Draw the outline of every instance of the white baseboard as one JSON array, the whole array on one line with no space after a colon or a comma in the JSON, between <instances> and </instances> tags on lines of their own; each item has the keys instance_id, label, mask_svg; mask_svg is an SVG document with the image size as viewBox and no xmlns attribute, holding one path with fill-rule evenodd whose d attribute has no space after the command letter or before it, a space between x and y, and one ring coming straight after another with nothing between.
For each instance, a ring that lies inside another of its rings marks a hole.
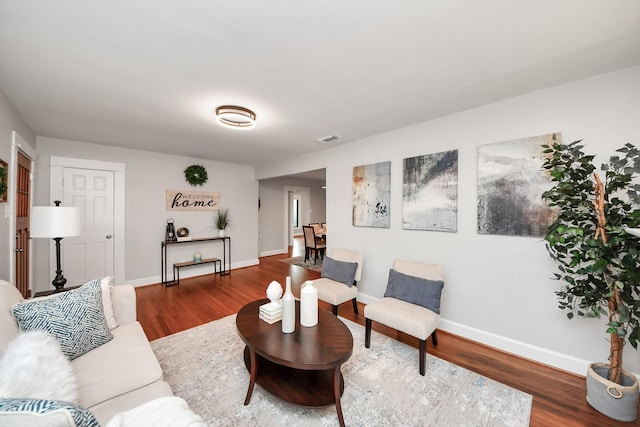
<instances>
[{"instance_id":1,"label":"white baseboard","mask_svg":"<svg viewBox=\"0 0 640 427\"><path fill-rule=\"evenodd\" d=\"M265 251L260 253L259 257L263 257L277 255L284 254L288 253L288 249L275 249L277 250Z\"/></svg>"},{"instance_id":2,"label":"white baseboard","mask_svg":"<svg viewBox=\"0 0 640 427\"><path fill-rule=\"evenodd\" d=\"M439 329L465 338L527 359L573 373L581 376L585 376L589 362L578 358L539 347L465 325L442 318ZM377 301L379 299L359 292L358 300L366 304Z\"/></svg>"},{"instance_id":3,"label":"white baseboard","mask_svg":"<svg viewBox=\"0 0 640 427\"><path fill-rule=\"evenodd\" d=\"M213 273L213 264L204 264L201 266L196 266L186 269L182 269L180 275L181 279L199 276ZM131 280L127 280L124 282L135 287L139 287L161 283L162 280L160 275ZM258 259L253 259L231 264L231 270L241 268L247 267L260 264ZM168 273L169 278L173 277L170 270Z\"/></svg>"}]
</instances>

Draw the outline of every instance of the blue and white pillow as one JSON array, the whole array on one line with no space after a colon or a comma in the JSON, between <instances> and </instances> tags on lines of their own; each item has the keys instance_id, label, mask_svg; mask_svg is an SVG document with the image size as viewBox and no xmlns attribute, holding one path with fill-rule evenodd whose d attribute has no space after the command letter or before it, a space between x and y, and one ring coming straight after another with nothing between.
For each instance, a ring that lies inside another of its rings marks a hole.
<instances>
[{"instance_id":1,"label":"blue and white pillow","mask_svg":"<svg viewBox=\"0 0 640 427\"><path fill-rule=\"evenodd\" d=\"M41 425L73 427L101 427L93 414L88 410L77 405L68 402L55 400L15 398L0 399L0 425Z\"/></svg>"},{"instance_id":2,"label":"blue and white pillow","mask_svg":"<svg viewBox=\"0 0 640 427\"><path fill-rule=\"evenodd\" d=\"M109 329L105 318L101 292L101 280L94 280L77 289L57 294L52 297L43 299L25 300L15 304L12 308L12 313L20 327L21 331L43 330L54 336L60 344L63 352L69 359L74 359L104 344L112 339L112 335Z\"/></svg>"}]
</instances>

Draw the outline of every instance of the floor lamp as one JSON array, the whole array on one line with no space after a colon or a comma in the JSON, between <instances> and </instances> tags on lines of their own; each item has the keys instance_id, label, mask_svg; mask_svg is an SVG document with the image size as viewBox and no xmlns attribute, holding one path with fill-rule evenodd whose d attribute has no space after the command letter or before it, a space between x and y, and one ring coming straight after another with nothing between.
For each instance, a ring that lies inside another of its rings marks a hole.
<instances>
[{"instance_id":1,"label":"floor lamp","mask_svg":"<svg viewBox=\"0 0 640 427\"><path fill-rule=\"evenodd\" d=\"M51 238L55 241L56 251L56 275L52 283L57 291L61 291L68 280L62 275L60 244L63 237L78 236L81 230L80 211L77 207L64 207L60 206L61 201L55 201L56 206L34 206L31 213L30 238Z\"/></svg>"}]
</instances>

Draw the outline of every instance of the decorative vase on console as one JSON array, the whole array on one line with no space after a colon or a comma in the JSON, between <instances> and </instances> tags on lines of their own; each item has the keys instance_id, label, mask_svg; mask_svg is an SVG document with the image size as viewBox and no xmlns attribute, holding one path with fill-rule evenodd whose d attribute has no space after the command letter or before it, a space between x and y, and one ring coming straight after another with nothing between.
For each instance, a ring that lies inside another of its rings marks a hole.
<instances>
[{"instance_id":1,"label":"decorative vase on console","mask_svg":"<svg viewBox=\"0 0 640 427\"><path fill-rule=\"evenodd\" d=\"M295 299L291 289L291 279L288 275L286 278L285 292L282 301L282 333L291 333L295 331Z\"/></svg>"},{"instance_id":2,"label":"decorative vase on console","mask_svg":"<svg viewBox=\"0 0 640 427\"><path fill-rule=\"evenodd\" d=\"M301 286L300 319L301 326L312 327L318 323L318 291L313 285L313 281L307 281Z\"/></svg>"}]
</instances>

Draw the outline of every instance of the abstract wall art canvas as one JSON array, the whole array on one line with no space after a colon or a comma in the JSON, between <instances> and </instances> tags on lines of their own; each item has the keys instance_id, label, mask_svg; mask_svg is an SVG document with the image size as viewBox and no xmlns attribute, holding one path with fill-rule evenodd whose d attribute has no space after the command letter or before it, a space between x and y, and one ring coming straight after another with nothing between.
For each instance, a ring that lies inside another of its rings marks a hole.
<instances>
[{"instance_id":1,"label":"abstract wall art canvas","mask_svg":"<svg viewBox=\"0 0 640 427\"><path fill-rule=\"evenodd\" d=\"M547 206L540 196L551 187L551 181L542 167L545 158L541 144L552 144L554 140L561 141L561 133L556 133L479 146L478 151L478 233L487 234L531 236L545 236L548 227L556 217L557 211Z\"/></svg>"},{"instance_id":2,"label":"abstract wall art canvas","mask_svg":"<svg viewBox=\"0 0 640 427\"><path fill-rule=\"evenodd\" d=\"M444 152L408 158L403 159L403 228L406 229L457 232L458 168L458 150Z\"/></svg>"},{"instance_id":3,"label":"abstract wall art canvas","mask_svg":"<svg viewBox=\"0 0 640 427\"><path fill-rule=\"evenodd\" d=\"M390 171L391 161L354 167L353 172L353 201L352 220L354 226L373 227L388 228L390 225Z\"/></svg>"}]
</instances>

